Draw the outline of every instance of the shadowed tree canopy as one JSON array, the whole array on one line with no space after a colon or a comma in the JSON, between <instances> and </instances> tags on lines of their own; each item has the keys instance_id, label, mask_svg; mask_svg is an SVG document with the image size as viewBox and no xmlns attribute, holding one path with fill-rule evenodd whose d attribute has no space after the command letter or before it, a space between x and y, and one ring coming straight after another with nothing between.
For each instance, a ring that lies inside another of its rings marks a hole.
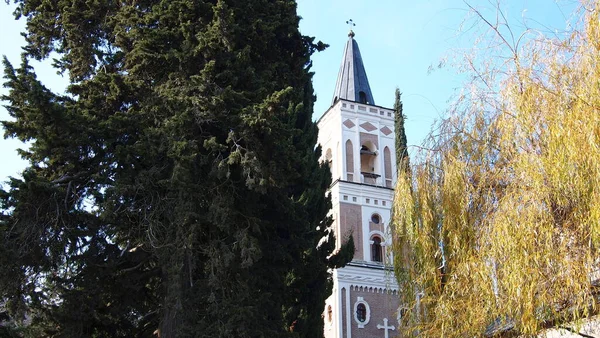
<instances>
[{"instance_id":1,"label":"shadowed tree canopy","mask_svg":"<svg viewBox=\"0 0 600 338\"><path fill-rule=\"evenodd\" d=\"M327 166L319 163L320 149L316 147L317 128L312 119L314 97L311 82L310 55L326 46L299 34L295 0L152 0L130 1L88 0L16 0L15 16L27 21L25 52L18 68L4 60L4 80L10 93L2 98L14 121L3 121L5 136L31 142L20 154L30 162L21 179L13 177L0 192L0 294L15 321L31 317L30 336L73 337L316 337L322 334L322 306L331 289L327 267L345 264L345 259L332 255L335 245L327 213L331 205L325 193L331 179ZM55 67L71 80L65 94L54 93L38 80L29 60L46 58L56 51Z\"/></svg>"},{"instance_id":2,"label":"shadowed tree canopy","mask_svg":"<svg viewBox=\"0 0 600 338\"><path fill-rule=\"evenodd\" d=\"M404 302L410 310L404 318L408 331L426 337L532 336L545 329L595 314L598 307L598 280L600 237L600 59L600 1L583 1L569 31L548 36L530 29L521 36L512 30L499 6L493 20L471 6L471 13L485 33L479 40L479 53L466 55L465 62L473 80L465 89L446 117L436 127L430 142L411 169L412 177L401 171L395 195L395 262Z\"/></svg>"}]
</instances>

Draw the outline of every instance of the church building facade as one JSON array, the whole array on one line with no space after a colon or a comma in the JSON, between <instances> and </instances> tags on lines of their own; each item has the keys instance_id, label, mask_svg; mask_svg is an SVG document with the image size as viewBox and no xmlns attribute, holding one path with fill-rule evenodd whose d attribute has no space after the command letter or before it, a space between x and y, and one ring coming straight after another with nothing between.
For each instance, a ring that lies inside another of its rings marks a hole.
<instances>
[{"instance_id":1,"label":"church building facade","mask_svg":"<svg viewBox=\"0 0 600 338\"><path fill-rule=\"evenodd\" d=\"M338 246L352 235L355 246L354 258L347 266L333 271L333 293L326 301L324 313L324 334L325 338L398 337L399 308L398 287L392 269L391 238L389 225L396 173L394 121L394 110L375 105L358 45L354 38L355 34L351 30L348 36L331 106L318 122L319 132L318 141L323 151L323 160L329 163L333 178L331 187L333 224Z\"/></svg>"}]
</instances>

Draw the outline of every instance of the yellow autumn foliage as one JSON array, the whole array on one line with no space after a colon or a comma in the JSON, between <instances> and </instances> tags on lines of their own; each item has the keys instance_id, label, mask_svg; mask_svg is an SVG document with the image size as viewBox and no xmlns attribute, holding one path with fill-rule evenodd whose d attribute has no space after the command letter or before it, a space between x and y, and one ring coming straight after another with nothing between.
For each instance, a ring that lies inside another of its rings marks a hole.
<instances>
[{"instance_id":1,"label":"yellow autumn foliage","mask_svg":"<svg viewBox=\"0 0 600 338\"><path fill-rule=\"evenodd\" d=\"M394 205L394 263L406 312L402 322L404 332L425 337L477 337L516 334L531 337L541 330L597 313L599 290L594 284L600 277L600 0L582 2L579 27L561 38L538 35L511 46L491 24L494 35L510 53L499 62L467 62L474 72L474 81L447 116L435 127L433 135L409 173L401 171L398 176Z\"/></svg>"}]
</instances>

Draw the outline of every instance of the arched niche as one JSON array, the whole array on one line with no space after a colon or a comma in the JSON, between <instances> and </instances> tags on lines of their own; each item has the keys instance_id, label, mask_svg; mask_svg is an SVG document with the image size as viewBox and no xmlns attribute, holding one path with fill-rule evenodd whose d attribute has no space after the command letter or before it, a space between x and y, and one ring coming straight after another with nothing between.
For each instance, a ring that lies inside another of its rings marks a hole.
<instances>
[{"instance_id":1,"label":"arched niche","mask_svg":"<svg viewBox=\"0 0 600 338\"><path fill-rule=\"evenodd\" d=\"M363 177L363 183L371 184L375 185L377 182L377 178L381 177L380 172L378 156L378 151L376 145L370 140L364 140L361 145L360 152L360 166L361 174Z\"/></svg>"},{"instance_id":2,"label":"arched niche","mask_svg":"<svg viewBox=\"0 0 600 338\"><path fill-rule=\"evenodd\" d=\"M347 140L345 149L346 155L346 172L347 180L350 181L354 181L354 164L353 145L351 141L352 140Z\"/></svg>"},{"instance_id":3,"label":"arched niche","mask_svg":"<svg viewBox=\"0 0 600 338\"><path fill-rule=\"evenodd\" d=\"M389 188L393 187L392 186L392 169L391 154L390 149L386 146L383 153L384 159L385 182L385 186Z\"/></svg>"}]
</instances>

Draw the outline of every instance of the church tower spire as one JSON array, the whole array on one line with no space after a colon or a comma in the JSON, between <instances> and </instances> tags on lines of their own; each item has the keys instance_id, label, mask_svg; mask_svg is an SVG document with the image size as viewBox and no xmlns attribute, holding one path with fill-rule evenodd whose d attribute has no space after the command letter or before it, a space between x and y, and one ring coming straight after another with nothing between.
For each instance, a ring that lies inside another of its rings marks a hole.
<instances>
[{"instance_id":1,"label":"church tower spire","mask_svg":"<svg viewBox=\"0 0 600 338\"><path fill-rule=\"evenodd\" d=\"M339 99L343 99L371 105L376 105L372 95L367 76L360 52L357 42L354 38L355 34L351 29L348 35L349 38L346 44L342 61L337 79L332 105Z\"/></svg>"},{"instance_id":2,"label":"church tower spire","mask_svg":"<svg viewBox=\"0 0 600 338\"><path fill-rule=\"evenodd\" d=\"M332 227L336 240L337 249L342 249L342 243L352 238L355 250L351 261L346 266L332 270L333 287L331 296L326 300L323 315L325 319L324 338L344 338L387 337L397 334L401 315L398 283L393 276L392 234L391 227L391 209L397 175L394 123L395 115L401 111L375 105L359 49L354 37L354 33L350 31L337 81L333 103L318 121L318 142L323 149L322 161L329 165L332 175L332 183L329 189L332 203L331 215L333 219ZM346 22L353 26L353 21Z\"/></svg>"}]
</instances>

